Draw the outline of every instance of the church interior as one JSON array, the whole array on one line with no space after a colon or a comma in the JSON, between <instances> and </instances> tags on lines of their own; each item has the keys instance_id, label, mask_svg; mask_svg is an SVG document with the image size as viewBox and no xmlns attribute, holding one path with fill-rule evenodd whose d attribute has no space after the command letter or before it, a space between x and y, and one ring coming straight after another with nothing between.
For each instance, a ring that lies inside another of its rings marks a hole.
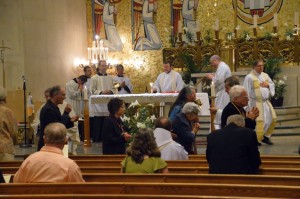
<instances>
[{"instance_id":1,"label":"church interior","mask_svg":"<svg viewBox=\"0 0 300 199\"><path fill-rule=\"evenodd\" d=\"M83 74L84 65L93 68L93 75L97 73L96 68L100 60L105 60L109 66L107 73L116 76L115 65L120 64L124 65L125 74L131 81L133 88L133 94L151 93L153 83L163 70L163 61L172 60L174 70L181 74L186 84L191 84L196 87L198 93L207 93L205 103L208 113L200 116L200 128L196 138L197 152L190 161L195 161L195 166L171 163L170 175L162 174L149 174L149 178L132 174L120 177L120 165L113 161L121 161L123 156L110 158L102 155L102 143L92 143L88 148L83 139L76 149L77 155L68 156L79 163L86 183L77 185L59 183L55 185L48 183L42 186L36 183L16 187L10 182L7 187L0 184L0 197L7 198L136 198L292 198L300 198L300 158L300 24L300 0L229 0L12 0L0 0L0 85L7 90L7 105L14 113L19 123L18 138L21 145L24 141L24 122L32 147L15 146L15 161L22 162L26 156L36 151L32 130L29 126L40 106L45 103L44 90L55 85L65 86L68 81ZM228 64L233 75L238 76L242 86L245 77L252 69L252 62L257 59L270 60L271 68L276 66L278 70L274 75L275 90L280 100L279 104L273 105L277 116L276 124L272 138L274 145L263 145L258 148L263 161L259 175L213 175L209 177L205 155L208 135L211 128L211 116L209 112L211 89L211 82L205 78L207 73L215 73L208 60L213 55L219 55L224 62ZM4 174L13 175L16 168L0 162L0 168ZM165 115L167 110L162 111L160 103L156 102L156 116ZM28 99L30 95L34 111L28 111ZM277 61L278 65L272 65L272 61ZM92 163L96 158L99 163Z\"/></svg>"}]
</instances>

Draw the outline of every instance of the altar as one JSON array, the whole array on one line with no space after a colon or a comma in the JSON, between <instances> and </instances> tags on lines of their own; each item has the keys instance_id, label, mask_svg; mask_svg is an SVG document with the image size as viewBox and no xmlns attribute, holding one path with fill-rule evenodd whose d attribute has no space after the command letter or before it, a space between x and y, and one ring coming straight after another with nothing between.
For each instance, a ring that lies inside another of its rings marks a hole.
<instances>
[{"instance_id":1,"label":"altar","mask_svg":"<svg viewBox=\"0 0 300 199\"><path fill-rule=\"evenodd\" d=\"M99 110L99 106L103 106L103 104L107 104L110 99L114 98L118 98L122 99L125 103L131 103L136 101L136 100L140 103L159 103L160 109L160 116L167 116L171 105L176 99L178 95L178 93L147 93L143 94L126 94L104 95L92 95L90 98L90 116L96 116L100 114L96 112ZM196 93L196 98L201 100L202 104L201 109L201 115L205 116L210 115L209 106L208 94L206 93Z\"/></svg>"}]
</instances>

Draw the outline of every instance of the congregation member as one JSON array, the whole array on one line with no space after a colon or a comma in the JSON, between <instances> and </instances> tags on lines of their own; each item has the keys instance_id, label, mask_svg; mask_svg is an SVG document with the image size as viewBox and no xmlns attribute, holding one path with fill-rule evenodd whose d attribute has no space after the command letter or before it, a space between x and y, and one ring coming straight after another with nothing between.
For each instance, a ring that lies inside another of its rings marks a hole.
<instances>
[{"instance_id":1,"label":"congregation member","mask_svg":"<svg viewBox=\"0 0 300 199\"><path fill-rule=\"evenodd\" d=\"M94 95L110 95L114 94L113 78L109 75L106 72L108 68L108 66L105 60L101 60L98 65L97 70L97 74L91 77L90 88L91 94ZM93 107L90 103L90 116L93 117L91 121L92 132L92 136L93 142L100 142L102 139L102 132L103 124L105 117L109 115L107 104L101 104L93 105Z\"/></svg>"},{"instance_id":2,"label":"congregation member","mask_svg":"<svg viewBox=\"0 0 300 199\"><path fill-rule=\"evenodd\" d=\"M231 71L228 65L224 62L221 59L218 55L214 55L210 57L210 62L213 68L217 69L216 70L215 74L208 74L205 76L209 79L211 79L214 84L216 92L216 96L215 105L217 108L224 109L224 107L228 104L229 100L229 96L228 95L225 91L225 85L224 83L225 79L231 76Z\"/></svg>"},{"instance_id":3,"label":"congregation member","mask_svg":"<svg viewBox=\"0 0 300 199\"><path fill-rule=\"evenodd\" d=\"M256 129L257 137L258 141L269 145L273 145L273 142L271 142L270 138L274 130L276 123L277 117L274 108L269 100L275 93L275 86L268 74L263 72L264 68L264 60L258 60L253 63L253 68L251 72L246 76L244 81L244 85L249 95L249 108L256 107L258 108L261 114L256 118Z\"/></svg>"},{"instance_id":4,"label":"congregation member","mask_svg":"<svg viewBox=\"0 0 300 199\"><path fill-rule=\"evenodd\" d=\"M122 168L121 172L124 173L168 173L167 163L161 158L161 154L156 144L152 129L149 128L145 129L139 129L134 138L132 142L129 146L126 151L127 155L123 161L121 162Z\"/></svg>"},{"instance_id":5,"label":"congregation member","mask_svg":"<svg viewBox=\"0 0 300 199\"><path fill-rule=\"evenodd\" d=\"M227 120L227 126L221 129L217 130L213 132L207 136L207 143L206 158L209 164L209 174L256 174L261 164L260 154L257 145L257 140L255 132L249 128L245 128L245 121L243 116L239 115L230 115Z\"/></svg>"},{"instance_id":6,"label":"congregation member","mask_svg":"<svg viewBox=\"0 0 300 199\"><path fill-rule=\"evenodd\" d=\"M84 75L82 75L78 77L71 80L66 83L66 99L67 103L71 105L72 109L75 113L76 115L81 116L83 115L83 111L81 105L83 98L83 93L84 85L87 81L87 77Z\"/></svg>"},{"instance_id":7,"label":"congregation member","mask_svg":"<svg viewBox=\"0 0 300 199\"><path fill-rule=\"evenodd\" d=\"M199 119L198 115L200 111L198 105L192 102L188 102L183 106L182 111L181 113L177 114L172 122L173 130L174 133L176 133L177 137L175 141L182 145L186 151L190 154L196 154L197 152L194 146L194 145L196 134L200 128Z\"/></svg>"},{"instance_id":8,"label":"congregation member","mask_svg":"<svg viewBox=\"0 0 300 199\"><path fill-rule=\"evenodd\" d=\"M249 111L246 112L244 108L248 105L249 98L246 90L243 86L239 85L234 85L229 91L230 102L228 104L224 109L222 112L221 121L221 128L224 128L226 124L227 120L229 116L237 114L242 115L245 120L245 127L249 128L250 129L255 130L256 125L256 121L255 120L258 116L260 114L258 108L254 107Z\"/></svg>"},{"instance_id":9,"label":"congregation member","mask_svg":"<svg viewBox=\"0 0 300 199\"><path fill-rule=\"evenodd\" d=\"M221 109L217 107L214 106L210 108L211 114L214 113L216 114L214 123L215 129L220 129L221 127L221 117L223 109ZM230 88L236 85L240 85L239 80L240 79L236 76L231 76L227 78L226 78L224 82L225 86L225 90L228 95L229 95L229 92Z\"/></svg>"},{"instance_id":10,"label":"congregation member","mask_svg":"<svg viewBox=\"0 0 300 199\"><path fill-rule=\"evenodd\" d=\"M29 157L25 159L17 172L14 177L13 182L16 183L35 183L42 182L40 183L59 182L84 182L79 166L72 160L64 156L62 150L64 146L67 139L66 135L67 131L66 127L60 123L52 123L46 126L44 134L45 146L42 147L40 151L30 155Z\"/></svg>"},{"instance_id":11,"label":"congregation member","mask_svg":"<svg viewBox=\"0 0 300 199\"><path fill-rule=\"evenodd\" d=\"M14 159L14 144L16 143L18 130L17 121L12 110L6 106L6 99L7 93L5 89L1 86L0 87L0 161L13 161Z\"/></svg>"},{"instance_id":12,"label":"congregation member","mask_svg":"<svg viewBox=\"0 0 300 199\"><path fill-rule=\"evenodd\" d=\"M119 64L116 67L117 74L113 79L114 81L119 83L120 86L118 88L118 94L131 94L133 91L133 87L129 78L124 76L124 69L123 65Z\"/></svg>"},{"instance_id":13,"label":"congregation member","mask_svg":"<svg viewBox=\"0 0 300 199\"><path fill-rule=\"evenodd\" d=\"M161 153L161 158L164 160L187 160L188 158L188 154L185 150L184 147L177 143L177 142L173 141L171 134L172 124L170 120L168 118L164 117L159 117L155 122L155 126L154 135L156 143Z\"/></svg>"},{"instance_id":14,"label":"congregation member","mask_svg":"<svg viewBox=\"0 0 300 199\"><path fill-rule=\"evenodd\" d=\"M105 118L103 125L102 134L103 141L102 144L102 150L104 155L109 154L125 154L127 141L131 138L131 136L128 132L127 128L122 121L121 118L124 114L126 109L124 101L118 98L112 98L108 103L109 116Z\"/></svg>"},{"instance_id":15,"label":"congregation member","mask_svg":"<svg viewBox=\"0 0 300 199\"><path fill-rule=\"evenodd\" d=\"M65 128L70 128L74 126L74 122L78 121L79 116L75 116L71 117L69 115L72 109L70 105L68 104L65 108L62 115L61 113L58 106L59 104L63 104L63 102L65 99L65 91L62 87L58 86L55 86L50 89L50 98L46 103L41 110L40 114L40 118L41 134L39 137L38 147L37 150L39 151L44 145L44 138L43 138L45 128L48 124L58 122L63 124L67 127Z\"/></svg>"},{"instance_id":16,"label":"congregation member","mask_svg":"<svg viewBox=\"0 0 300 199\"><path fill-rule=\"evenodd\" d=\"M180 113L182 109L185 104L185 103L190 102L194 102L196 99L196 89L192 86L188 85L183 88L182 88L175 101L171 107L169 111L169 118L171 121L174 120L175 116L179 113Z\"/></svg>"},{"instance_id":17,"label":"congregation member","mask_svg":"<svg viewBox=\"0 0 300 199\"><path fill-rule=\"evenodd\" d=\"M185 85L180 74L172 69L173 64L172 63L170 60L166 60L163 64L163 68L164 72L158 75L158 76L153 86L153 92L156 93L161 93L176 92L180 92L181 90L184 86Z\"/></svg>"}]
</instances>

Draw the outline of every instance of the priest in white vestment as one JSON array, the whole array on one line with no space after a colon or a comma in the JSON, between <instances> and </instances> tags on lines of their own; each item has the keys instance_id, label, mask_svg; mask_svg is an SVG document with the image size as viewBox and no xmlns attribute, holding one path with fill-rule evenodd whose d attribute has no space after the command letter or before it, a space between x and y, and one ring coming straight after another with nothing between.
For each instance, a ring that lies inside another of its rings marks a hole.
<instances>
[{"instance_id":1,"label":"priest in white vestment","mask_svg":"<svg viewBox=\"0 0 300 199\"><path fill-rule=\"evenodd\" d=\"M159 92L157 93L172 92L180 92L181 90L185 85L180 74L172 69L172 63L168 60L164 62L163 66L164 72L160 74L159 75L153 86L153 91L154 93Z\"/></svg>"},{"instance_id":2,"label":"priest in white vestment","mask_svg":"<svg viewBox=\"0 0 300 199\"><path fill-rule=\"evenodd\" d=\"M124 69L123 65L119 64L116 66L117 74L113 79L114 81L119 83L118 92L118 94L131 94L133 90L133 87L129 78L124 76Z\"/></svg>"},{"instance_id":3,"label":"priest in white vestment","mask_svg":"<svg viewBox=\"0 0 300 199\"><path fill-rule=\"evenodd\" d=\"M182 145L174 141L173 141L170 130L172 126L170 120L165 117L161 117L156 120L154 134L155 140L159 149L161 153L161 158L165 160L188 160L188 154Z\"/></svg>"},{"instance_id":4,"label":"priest in white vestment","mask_svg":"<svg viewBox=\"0 0 300 199\"><path fill-rule=\"evenodd\" d=\"M83 99L83 94L82 92L85 84L87 80L87 77L84 75L82 75L78 77L71 80L66 83L66 100L71 106L76 115L81 116L83 115L83 112L81 104Z\"/></svg>"},{"instance_id":5,"label":"priest in white vestment","mask_svg":"<svg viewBox=\"0 0 300 199\"><path fill-rule=\"evenodd\" d=\"M98 66L97 70L97 74L91 77L90 87L90 91L92 95L110 95L114 94L113 77L111 76L106 73L108 66L106 62L107 61L101 60ZM102 137L102 126L105 116L109 115L107 104L91 104L90 102L90 117L94 117L91 125L92 129L92 137L94 142L100 142Z\"/></svg>"},{"instance_id":6,"label":"priest in white vestment","mask_svg":"<svg viewBox=\"0 0 300 199\"><path fill-rule=\"evenodd\" d=\"M263 60L259 60L254 62L253 66L253 70L245 77L244 84L249 96L249 108L256 107L259 109L259 116L256 120L256 129L257 137L259 142L263 142L269 145L273 144L269 139L271 136L275 127L277 117L272 105L269 100L275 93L275 86L269 75L263 72L264 68L264 64Z\"/></svg>"}]
</instances>

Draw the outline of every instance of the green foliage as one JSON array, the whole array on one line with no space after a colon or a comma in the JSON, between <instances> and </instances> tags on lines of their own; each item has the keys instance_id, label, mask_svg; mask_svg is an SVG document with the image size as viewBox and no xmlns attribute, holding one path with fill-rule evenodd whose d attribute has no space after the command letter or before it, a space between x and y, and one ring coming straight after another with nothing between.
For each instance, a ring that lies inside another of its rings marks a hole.
<instances>
[{"instance_id":1,"label":"green foliage","mask_svg":"<svg viewBox=\"0 0 300 199\"><path fill-rule=\"evenodd\" d=\"M283 63L283 59L281 58L267 58L265 61L264 70L270 77L273 80L281 71L281 66L279 66Z\"/></svg>"},{"instance_id":2,"label":"green foliage","mask_svg":"<svg viewBox=\"0 0 300 199\"><path fill-rule=\"evenodd\" d=\"M194 36L191 31L187 30L188 31L184 30L185 34L186 37L188 42L191 43L194 41Z\"/></svg>"},{"instance_id":3,"label":"green foliage","mask_svg":"<svg viewBox=\"0 0 300 199\"><path fill-rule=\"evenodd\" d=\"M285 91L286 93L286 88L287 84L286 83L287 77L285 76L281 78L275 78L273 81L275 85L275 95L272 97L277 100L279 98L285 97L284 96Z\"/></svg>"},{"instance_id":4,"label":"green foliage","mask_svg":"<svg viewBox=\"0 0 300 199\"><path fill-rule=\"evenodd\" d=\"M192 56L187 53L183 53L181 57L183 60L184 64L186 67L184 69L183 79L185 83L185 84L189 84L191 80L195 85L196 81L196 78L192 78L191 75L192 73L196 73L200 72L195 63Z\"/></svg>"},{"instance_id":5,"label":"green foliage","mask_svg":"<svg viewBox=\"0 0 300 199\"><path fill-rule=\"evenodd\" d=\"M268 30L266 33L265 31L264 38L265 39L271 41L272 39L272 35Z\"/></svg>"},{"instance_id":6,"label":"green foliage","mask_svg":"<svg viewBox=\"0 0 300 199\"><path fill-rule=\"evenodd\" d=\"M130 143L135 134L137 133L140 128L154 128L154 122L156 118L154 114L154 104L141 105L136 101L132 103L131 103L129 107L126 110L125 115L121 118L125 125L130 129L130 133L132 137L128 142Z\"/></svg>"},{"instance_id":7,"label":"green foliage","mask_svg":"<svg viewBox=\"0 0 300 199\"><path fill-rule=\"evenodd\" d=\"M212 41L213 37L212 39L212 34L210 29L206 30L206 33L204 37L204 41L207 45L208 44Z\"/></svg>"}]
</instances>

